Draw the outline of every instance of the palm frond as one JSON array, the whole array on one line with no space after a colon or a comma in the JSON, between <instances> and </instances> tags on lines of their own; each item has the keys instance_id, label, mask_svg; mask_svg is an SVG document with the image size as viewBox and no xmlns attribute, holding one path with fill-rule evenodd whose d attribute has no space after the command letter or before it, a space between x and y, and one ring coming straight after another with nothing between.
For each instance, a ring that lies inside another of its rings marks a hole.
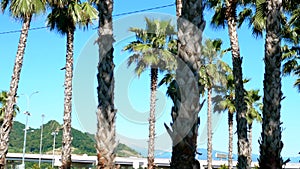
<instances>
[{"instance_id":1,"label":"palm frond","mask_svg":"<svg viewBox=\"0 0 300 169\"><path fill-rule=\"evenodd\" d=\"M296 80L294 84L294 88L295 86L300 94L300 78L296 79Z\"/></svg>"},{"instance_id":2,"label":"palm frond","mask_svg":"<svg viewBox=\"0 0 300 169\"><path fill-rule=\"evenodd\" d=\"M158 84L159 87L163 85L163 84L167 85L171 83L175 78L175 74L173 73L167 73L167 75L166 73L162 79Z\"/></svg>"},{"instance_id":3,"label":"palm frond","mask_svg":"<svg viewBox=\"0 0 300 169\"><path fill-rule=\"evenodd\" d=\"M7 7L9 3L9 0L1 0L1 9L3 13Z\"/></svg>"},{"instance_id":4,"label":"palm frond","mask_svg":"<svg viewBox=\"0 0 300 169\"><path fill-rule=\"evenodd\" d=\"M238 15L237 20L238 24L238 28L240 28L244 22L245 21L249 21L250 23L253 14L252 13L252 9L250 8L244 8Z\"/></svg>"},{"instance_id":5,"label":"palm frond","mask_svg":"<svg viewBox=\"0 0 300 169\"><path fill-rule=\"evenodd\" d=\"M266 28L266 15L265 10L266 12L266 7L267 5L265 0L256 0L256 11L253 17L252 18L251 23L253 26L252 30L252 34L256 36L257 37L262 37L262 33Z\"/></svg>"},{"instance_id":6,"label":"palm frond","mask_svg":"<svg viewBox=\"0 0 300 169\"><path fill-rule=\"evenodd\" d=\"M225 12L226 14L226 8L222 5L219 6L214 9L215 11L215 12L211 20L211 26L214 28L225 28L226 22L226 17Z\"/></svg>"}]
</instances>

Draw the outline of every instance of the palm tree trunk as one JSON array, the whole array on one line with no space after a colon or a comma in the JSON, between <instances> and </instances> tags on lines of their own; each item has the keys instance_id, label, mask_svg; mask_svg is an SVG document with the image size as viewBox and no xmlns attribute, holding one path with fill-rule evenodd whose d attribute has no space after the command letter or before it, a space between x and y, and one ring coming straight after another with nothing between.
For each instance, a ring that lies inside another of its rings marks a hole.
<instances>
[{"instance_id":1,"label":"palm tree trunk","mask_svg":"<svg viewBox=\"0 0 300 169\"><path fill-rule=\"evenodd\" d=\"M199 162L195 159L197 144L198 128L200 121L198 114L203 104L199 105L200 96L200 92L204 89L199 87L199 81L198 72L201 66L201 62L199 57L201 54L200 50L202 38L202 32L205 26L205 22L203 18L203 11L202 0L187 0L185 1L177 0L176 3L178 19L177 18L178 34L178 67L176 71L176 80L179 87L178 96L174 101L174 107L172 107L172 117L173 123L171 123L172 130L165 125L172 140L172 156L170 165L171 169L187 169L200 168Z\"/></svg>"},{"instance_id":2,"label":"palm tree trunk","mask_svg":"<svg viewBox=\"0 0 300 169\"><path fill-rule=\"evenodd\" d=\"M208 169L212 169L212 125L211 112L211 108L212 102L211 104L212 98L212 89L210 88L208 88L208 92L207 96L208 102L207 107L208 105L207 110L207 135L208 139L207 144L207 163Z\"/></svg>"},{"instance_id":3,"label":"palm tree trunk","mask_svg":"<svg viewBox=\"0 0 300 169\"><path fill-rule=\"evenodd\" d=\"M115 122L116 110L114 106L114 73L113 50L114 52L113 44L114 40L113 35L113 27L112 18L113 4L113 0L106 0L104 1L99 1L97 8L99 12L99 31L98 29L99 36L98 40L99 50L99 58L97 80L98 78L98 86L97 91L98 95L97 124L97 131L95 137L96 141L97 157L98 160L97 169L115 169L115 156L116 158L115 150L117 145L116 138Z\"/></svg>"},{"instance_id":4,"label":"palm tree trunk","mask_svg":"<svg viewBox=\"0 0 300 169\"><path fill-rule=\"evenodd\" d=\"M249 154L247 158L248 158L248 166L251 166L252 160L252 124L248 124L248 131L249 129L248 133L248 137L249 149L249 153L247 154Z\"/></svg>"},{"instance_id":5,"label":"palm tree trunk","mask_svg":"<svg viewBox=\"0 0 300 169\"><path fill-rule=\"evenodd\" d=\"M228 112L228 124L229 136L229 140L228 155L228 169L232 169L233 167L233 161L232 163L233 159L232 161L233 155L233 114L230 112Z\"/></svg>"},{"instance_id":6,"label":"palm tree trunk","mask_svg":"<svg viewBox=\"0 0 300 169\"><path fill-rule=\"evenodd\" d=\"M74 31L69 30L67 33L67 52L66 56L65 77L65 81L64 85L65 89L64 94L65 95L64 102L64 115L63 120L64 124L63 124L62 151L62 161L61 159L62 164L60 168L63 169L70 169L72 161L71 160L71 145L72 141L71 130L71 123L72 103L72 88L73 68L73 51L74 35Z\"/></svg>"},{"instance_id":7,"label":"palm tree trunk","mask_svg":"<svg viewBox=\"0 0 300 169\"><path fill-rule=\"evenodd\" d=\"M182 6L182 0L176 0L176 16L181 16Z\"/></svg>"},{"instance_id":8,"label":"palm tree trunk","mask_svg":"<svg viewBox=\"0 0 300 169\"><path fill-rule=\"evenodd\" d=\"M5 117L1 126L0 131L0 169L1 169L5 168L6 162L6 156L8 151L9 141L9 137L13 124L13 117L14 106L16 103L16 99L18 86L20 78L21 71L23 63L23 59L25 51L27 38L32 16L27 16L29 17L25 17L23 22L21 34L19 40L19 41L15 62L12 77L10 85L10 89L8 95L7 102L5 108Z\"/></svg>"},{"instance_id":9,"label":"palm tree trunk","mask_svg":"<svg viewBox=\"0 0 300 169\"><path fill-rule=\"evenodd\" d=\"M149 134L148 153L148 169L154 169L155 167L154 161L154 157L155 133L155 113L156 99L157 83L158 69L156 68L151 68L151 88L150 105L150 109L149 128Z\"/></svg>"},{"instance_id":10,"label":"palm tree trunk","mask_svg":"<svg viewBox=\"0 0 300 169\"><path fill-rule=\"evenodd\" d=\"M281 156L281 151L283 147L283 144L281 140L281 130L280 113L282 96L281 85L281 34L281 24L280 24L282 1L280 0L267 0L267 12L266 30L265 51L265 57L264 59L265 63L264 86L263 109L263 117L261 138L260 145L260 157L259 162L260 168L269 169L278 169L282 168L283 162Z\"/></svg>"},{"instance_id":11,"label":"palm tree trunk","mask_svg":"<svg viewBox=\"0 0 300 169\"><path fill-rule=\"evenodd\" d=\"M236 25L236 10L237 0L226 0L226 5L227 9L226 14L228 26L228 29L230 40L232 56L233 68L233 73L235 84L235 92L236 100L235 98L236 116L237 123L238 145L238 168L241 169L245 169L249 166L247 165L248 147L247 130L246 111L246 107L244 101L244 92L242 72L242 60L240 56L240 52Z\"/></svg>"}]
</instances>

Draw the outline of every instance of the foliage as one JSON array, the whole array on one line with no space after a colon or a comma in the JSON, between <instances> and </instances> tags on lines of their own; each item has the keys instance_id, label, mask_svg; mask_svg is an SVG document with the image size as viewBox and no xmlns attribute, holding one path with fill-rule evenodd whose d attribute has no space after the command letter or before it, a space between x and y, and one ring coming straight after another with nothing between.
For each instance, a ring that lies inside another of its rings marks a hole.
<instances>
[{"instance_id":1,"label":"foliage","mask_svg":"<svg viewBox=\"0 0 300 169\"><path fill-rule=\"evenodd\" d=\"M150 18L145 18L146 22L146 29L134 28L130 28L130 31L135 33L137 39L126 46L125 46L123 50L133 52L133 55L130 56L128 60L128 65L129 67L132 63L136 63L135 73L139 76L149 67L157 68L161 70L174 70L176 67L176 63L175 58L172 52L177 42L174 38L175 34L175 29L173 25L171 25L171 20L167 21L153 20L148 19Z\"/></svg>"},{"instance_id":2,"label":"foliage","mask_svg":"<svg viewBox=\"0 0 300 169\"><path fill-rule=\"evenodd\" d=\"M222 42L221 39L214 39L216 40L207 39L204 44L202 48L201 47L203 57L201 59L202 65L199 72L200 80L200 84L204 86L206 87L204 88L211 88L219 84L222 86L226 85L227 81L226 76L226 74L231 73L231 69L228 64L222 61L222 56L223 52L221 49Z\"/></svg>"},{"instance_id":3,"label":"foliage","mask_svg":"<svg viewBox=\"0 0 300 169\"><path fill-rule=\"evenodd\" d=\"M3 120L5 113L5 106L7 101L8 95L7 91L2 91L0 94L0 107L1 105L0 110L0 123L4 122L3 121ZM16 105L14 105L14 109L13 113L15 117L17 113L19 113L20 110L18 106Z\"/></svg>"},{"instance_id":4,"label":"foliage","mask_svg":"<svg viewBox=\"0 0 300 169\"><path fill-rule=\"evenodd\" d=\"M81 154L96 155L96 151L94 146L95 144L94 135L87 133L83 133L80 131L72 128L72 134L73 138L72 145L72 149L74 154ZM22 152L23 144L23 137L24 133L23 128L24 130L25 125L15 120L14 125L12 130L10 139L9 152L18 152L18 153ZM43 145L42 149L44 154L52 154L53 144L53 136L50 134L54 131L61 128L61 125L57 122L53 120L43 125ZM41 129L30 129L27 134L26 153L34 153L39 154L40 135ZM117 149L117 156L140 156L140 154L134 150L125 145L120 143ZM56 137L56 142L55 146L59 150L62 145L62 133L59 129L58 135Z\"/></svg>"},{"instance_id":5,"label":"foliage","mask_svg":"<svg viewBox=\"0 0 300 169\"><path fill-rule=\"evenodd\" d=\"M10 15L11 15L16 18L19 19L23 20L26 17L32 16L34 14L38 14L45 11L45 7L46 1L44 0L1 0L1 10L4 11L9 5L9 9Z\"/></svg>"},{"instance_id":6,"label":"foliage","mask_svg":"<svg viewBox=\"0 0 300 169\"><path fill-rule=\"evenodd\" d=\"M300 47L298 47L294 46L289 48L286 44L285 46L282 47L283 55L282 54L282 59L285 61L283 65L283 75L287 76L289 75L293 75L298 77L294 83L294 87L297 87L298 92L300 92L300 63L299 65L300 59Z\"/></svg>"},{"instance_id":7,"label":"foliage","mask_svg":"<svg viewBox=\"0 0 300 169\"><path fill-rule=\"evenodd\" d=\"M228 169L228 166L224 164L222 164L219 169Z\"/></svg>"},{"instance_id":8,"label":"foliage","mask_svg":"<svg viewBox=\"0 0 300 169\"><path fill-rule=\"evenodd\" d=\"M48 15L47 20L47 24L50 28L50 30L55 30L64 35L65 34L70 31L72 32L75 31L77 24L81 29L81 27L86 28L91 24L92 24L92 20L97 19L98 17L98 13L96 9L91 6L88 2L84 2L82 3L79 1L69 0L71 1L57 0L59 1L53 0L49 0L49 4L52 9L50 14Z\"/></svg>"},{"instance_id":9,"label":"foliage","mask_svg":"<svg viewBox=\"0 0 300 169\"><path fill-rule=\"evenodd\" d=\"M250 91L246 91L245 97L245 101L247 105L247 117L246 117L248 124L252 124L253 122L253 120L255 120L259 122L262 122L262 118L260 113L259 112L261 109L262 111L262 103L259 102L261 98L261 96L259 94L259 90L248 90Z\"/></svg>"}]
</instances>

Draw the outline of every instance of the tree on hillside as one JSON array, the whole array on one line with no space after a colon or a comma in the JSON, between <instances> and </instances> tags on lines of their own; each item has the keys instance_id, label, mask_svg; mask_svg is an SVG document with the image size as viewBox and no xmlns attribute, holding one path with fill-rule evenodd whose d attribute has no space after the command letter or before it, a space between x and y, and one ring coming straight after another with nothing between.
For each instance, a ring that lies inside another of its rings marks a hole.
<instances>
[{"instance_id":1,"label":"tree on hillside","mask_svg":"<svg viewBox=\"0 0 300 169\"><path fill-rule=\"evenodd\" d=\"M221 48L222 42L220 39L212 40L209 39L204 42L204 44L201 49L202 55L202 60L201 58L202 64L199 72L200 80L200 84L204 86L204 87L207 91L207 135L208 139L207 144L207 161L208 169L212 169L212 121L211 117L212 113L212 96L214 87L218 85L223 86L225 86L227 82L226 81L226 75L232 72L230 68L226 63L222 61L221 57L222 53Z\"/></svg>"},{"instance_id":2,"label":"tree on hillside","mask_svg":"<svg viewBox=\"0 0 300 169\"><path fill-rule=\"evenodd\" d=\"M97 11L87 2L82 3L76 0L65 1L61 0L49 0L49 4L51 8L51 12L47 18L47 24L50 28L50 30L55 30L59 33L66 36L67 39L66 44L66 55L65 76L65 80L64 85L65 89L64 94L64 107L63 126L62 155L62 163L61 168L66 169L71 168L71 144L72 140L71 131L71 123L72 101L72 90L73 68L73 55L74 47L73 49L74 39L74 34L77 24L81 27L86 27L90 24L92 20L97 18Z\"/></svg>"},{"instance_id":3,"label":"tree on hillside","mask_svg":"<svg viewBox=\"0 0 300 169\"><path fill-rule=\"evenodd\" d=\"M155 168L154 159L155 125L155 120L156 95L157 87L158 75L158 71L169 70L174 70L176 66L176 62L175 57L168 49L169 44L174 43L174 39L173 39L175 35L174 26L171 25L171 21L167 21L151 20L145 17L146 23L146 29L130 28L130 31L135 33L136 37L136 41L132 42L123 49L133 53L128 60L128 66L134 63L136 64L135 73L139 76L148 68L150 68L151 86L150 106L149 129L148 157L148 168L150 169Z\"/></svg>"},{"instance_id":4,"label":"tree on hillside","mask_svg":"<svg viewBox=\"0 0 300 169\"><path fill-rule=\"evenodd\" d=\"M45 11L45 0L1 0L1 9L3 12L7 8L9 8L10 15L14 18L22 21L22 28L19 40L17 52L16 56L9 90L7 100L5 107L5 116L2 124L0 130L0 140L1 144L0 149L0 168L4 168L6 162L5 158L8 151L9 140L9 136L13 124L14 110L16 102L17 91L19 83L23 62L23 59L25 51L26 43L32 17L34 14L38 14Z\"/></svg>"}]
</instances>

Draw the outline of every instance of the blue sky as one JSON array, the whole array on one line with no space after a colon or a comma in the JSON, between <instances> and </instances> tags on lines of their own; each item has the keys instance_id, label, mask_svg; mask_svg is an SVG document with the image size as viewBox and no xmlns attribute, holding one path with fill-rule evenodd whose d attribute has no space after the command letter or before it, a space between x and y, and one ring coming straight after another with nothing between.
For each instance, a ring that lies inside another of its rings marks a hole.
<instances>
[{"instance_id":1,"label":"blue sky","mask_svg":"<svg viewBox=\"0 0 300 169\"><path fill-rule=\"evenodd\" d=\"M25 116L22 112L26 110L26 98L20 94L30 94L35 91L40 92L32 96L30 100L30 110L32 114L29 120L29 126L37 128L41 125L41 114L45 114L45 122L53 119L62 123L64 87L64 71L59 70L65 65L65 37L47 29L29 31L21 78L18 91L18 104L21 109L21 113L17 115L16 120L25 123ZM123 52L122 47L135 38L127 31L130 26L143 27L143 16L157 17L161 19L172 18L175 14L175 6L149 11L154 13L133 14L115 17L114 22L115 37L116 41L115 45L116 81L116 106L118 110L117 121L117 132L121 135L120 139L134 146L142 146L147 145L148 127L147 121L148 117L150 88L149 72L144 73L139 79L131 72L132 68L127 69L126 64L127 52ZM75 72L74 89L78 89L74 93L73 116L72 123L73 127L85 131L94 132L96 124L95 116L96 96L96 80L97 50L93 43L97 34L95 28L84 31L78 29L75 34L74 54ZM296 104L300 102L299 95L293 85L295 77L284 77L282 83L285 98L282 102L282 122L284 147L282 152L282 156L296 156L300 150L300 146L297 141L300 114ZM263 60L264 52L264 40L254 38L246 26L239 30L239 41L243 58L243 76L252 79L246 86L247 89L260 89L262 95L264 66ZM19 33L0 34L0 90L8 90L19 37ZM165 150L171 150L170 143L163 126L164 121L168 124L171 120L170 115L170 108L172 104L169 99L165 97L165 86L158 90L158 101L156 129L157 137L157 148ZM227 152L228 135L227 118L226 113L219 115L215 114L214 122L213 149ZM114 1L114 15L173 3L173 0L156 1L146 0L133 0L125 2ZM206 10L205 15L207 22L204 33L204 38L220 38L224 41L223 48L229 47L227 30L215 30L208 24L212 13ZM0 16L0 32L15 30L21 29L21 22L11 18L6 13ZM205 136L206 112L206 106L200 111L201 122L199 132L199 148L206 148ZM259 150L258 141L261 128L259 124L255 123L253 137L253 153L258 154ZM45 15L34 17L30 28L45 26ZM230 54L223 57L231 66ZM236 153L236 134L235 134L234 147ZM91 27L96 27L97 23Z\"/></svg>"}]
</instances>

